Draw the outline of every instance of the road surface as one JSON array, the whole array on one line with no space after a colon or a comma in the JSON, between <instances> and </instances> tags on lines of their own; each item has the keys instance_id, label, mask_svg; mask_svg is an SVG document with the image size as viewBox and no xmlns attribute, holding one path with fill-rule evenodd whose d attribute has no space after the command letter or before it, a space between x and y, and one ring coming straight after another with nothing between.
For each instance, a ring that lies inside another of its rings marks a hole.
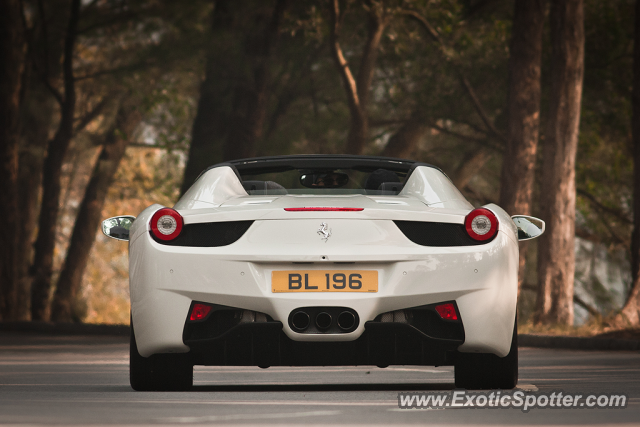
<instances>
[{"instance_id":1,"label":"road surface","mask_svg":"<svg viewBox=\"0 0 640 427\"><path fill-rule=\"evenodd\" d=\"M398 409L398 392L430 391L451 392L454 388L452 367L343 367L310 368L196 367L194 392L134 392L128 385L128 338L100 336L49 336L3 332L0 336L0 425L273 425L515 425L594 425L617 424L640 425L640 353L551 350L547 349L520 348L520 389L525 391L549 392L559 390L566 394L626 394L629 399L625 409L533 409L526 413L516 408L505 409L489 408Z\"/></svg>"}]
</instances>

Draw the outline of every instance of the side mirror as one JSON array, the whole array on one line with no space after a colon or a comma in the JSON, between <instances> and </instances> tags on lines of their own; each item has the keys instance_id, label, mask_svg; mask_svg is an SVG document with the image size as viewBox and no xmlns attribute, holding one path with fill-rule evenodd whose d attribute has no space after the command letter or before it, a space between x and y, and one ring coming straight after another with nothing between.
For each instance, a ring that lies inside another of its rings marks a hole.
<instances>
[{"instance_id":1,"label":"side mirror","mask_svg":"<svg viewBox=\"0 0 640 427\"><path fill-rule=\"evenodd\" d=\"M517 228L518 236L518 240L521 241L529 240L537 237L543 234L545 230L545 222L542 220L534 217L522 215L515 215L511 217Z\"/></svg>"},{"instance_id":2,"label":"side mirror","mask_svg":"<svg viewBox=\"0 0 640 427\"><path fill-rule=\"evenodd\" d=\"M118 240L129 241L129 231L132 224L135 218L134 216L124 215L126 216L118 216L106 219L102 223L102 232L107 236L114 239Z\"/></svg>"}]
</instances>

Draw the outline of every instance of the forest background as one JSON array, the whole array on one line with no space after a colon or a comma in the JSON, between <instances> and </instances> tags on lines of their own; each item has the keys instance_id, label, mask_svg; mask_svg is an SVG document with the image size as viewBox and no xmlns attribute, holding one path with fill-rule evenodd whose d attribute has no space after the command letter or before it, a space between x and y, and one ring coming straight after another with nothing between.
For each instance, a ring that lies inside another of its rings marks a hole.
<instances>
[{"instance_id":1,"label":"forest background","mask_svg":"<svg viewBox=\"0 0 640 427\"><path fill-rule=\"evenodd\" d=\"M640 174L634 164L640 165L640 33L637 21L639 3L632 0L159 0L0 0L0 209L4 216L0 236L0 319L4 321L49 321L103 323L129 323L127 247L100 234L100 220L120 214L136 214L153 202L171 206L205 167L225 160L264 155L342 153L402 157L430 163L442 168L475 206L497 202L511 214L532 214L548 222L544 237L520 247L519 322L532 328L595 325L596 329L639 327L640 315Z\"/></svg>"}]
</instances>

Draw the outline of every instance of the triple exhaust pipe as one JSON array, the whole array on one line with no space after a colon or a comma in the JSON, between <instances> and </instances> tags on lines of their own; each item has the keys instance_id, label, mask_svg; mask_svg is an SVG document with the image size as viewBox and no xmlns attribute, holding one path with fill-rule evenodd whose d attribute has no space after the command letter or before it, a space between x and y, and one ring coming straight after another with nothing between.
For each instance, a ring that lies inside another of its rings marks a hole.
<instances>
[{"instance_id":1,"label":"triple exhaust pipe","mask_svg":"<svg viewBox=\"0 0 640 427\"><path fill-rule=\"evenodd\" d=\"M300 333L340 333L351 332L357 328L358 322L358 317L356 312L352 309L340 307L328 307L324 308L318 307L308 307L295 310L289 315L289 323L293 330Z\"/></svg>"}]
</instances>

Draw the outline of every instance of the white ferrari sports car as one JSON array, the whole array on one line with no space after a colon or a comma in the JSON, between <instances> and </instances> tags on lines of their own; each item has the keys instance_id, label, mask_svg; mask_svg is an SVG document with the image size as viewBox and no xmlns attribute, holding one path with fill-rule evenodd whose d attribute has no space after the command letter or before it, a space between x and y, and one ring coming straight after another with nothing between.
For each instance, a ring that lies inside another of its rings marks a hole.
<instances>
[{"instance_id":1,"label":"white ferrari sports car","mask_svg":"<svg viewBox=\"0 0 640 427\"><path fill-rule=\"evenodd\" d=\"M514 388L518 371L516 318L518 241L533 238L544 232L544 222L533 217L509 215L494 203L475 209L438 167L403 159L341 155L300 155L246 159L217 164L204 171L173 208L154 204L135 217L121 216L103 221L105 235L129 242L131 315L130 380L134 390L186 390L193 385L193 365L297 366L388 365L454 365L456 386L469 389Z\"/></svg>"}]
</instances>

